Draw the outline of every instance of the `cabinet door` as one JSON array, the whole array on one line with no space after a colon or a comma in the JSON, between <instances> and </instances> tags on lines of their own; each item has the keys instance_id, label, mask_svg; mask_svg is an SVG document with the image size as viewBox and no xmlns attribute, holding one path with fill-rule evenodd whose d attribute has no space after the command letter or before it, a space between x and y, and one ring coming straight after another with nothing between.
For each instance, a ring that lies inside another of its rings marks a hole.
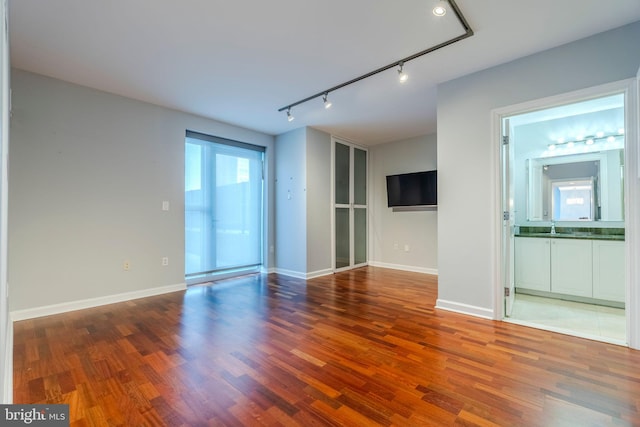
<instances>
[{"instance_id":1,"label":"cabinet door","mask_svg":"<svg viewBox=\"0 0 640 427\"><path fill-rule=\"evenodd\" d=\"M540 291L550 292L550 239L542 238L515 237L515 282L516 288L523 288Z\"/></svg>"},{"instance_id":2,"label":"cabinet door","mask_svg":"<svg viewBox=\"0 0 640 427\"><path fill-rule=\"evenodd\" d=\"M577 296L588 297L593 297L592 286L592 242L589 240L559 239L552 239L551 250L551 292Z\"/></svg>"},{"instance_id":3,"label":"cabinet door","mask_svg":"<svg viewBox=\"0 0 640 427\"><path fill-rule=\"evenodd\" d=\"M624 242L613 241L593 241L593 297L600 299L619 302L625 302L625 255Z\"/></svg>"}]
</instances>

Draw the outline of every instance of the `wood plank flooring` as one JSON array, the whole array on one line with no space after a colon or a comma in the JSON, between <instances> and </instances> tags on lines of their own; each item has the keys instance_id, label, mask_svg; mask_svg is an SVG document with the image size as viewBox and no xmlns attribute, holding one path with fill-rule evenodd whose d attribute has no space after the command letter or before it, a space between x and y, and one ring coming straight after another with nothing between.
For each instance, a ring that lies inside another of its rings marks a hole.
<instances>
[{"instance_id":1,"label":"wood plank flooring","mask_svg":"<svg viewBox=\"0 0 640 427\"><path fill-rule=\"evenodd\" d=\"M306 281L273 274L249 276L169 294L15 323L14 403L69 403L72 426L452 426L607 426L640 425L640 351L495 321L485 320L434 309L437 287L435 276L368 267Z\"/></svg>"}]
</instances>

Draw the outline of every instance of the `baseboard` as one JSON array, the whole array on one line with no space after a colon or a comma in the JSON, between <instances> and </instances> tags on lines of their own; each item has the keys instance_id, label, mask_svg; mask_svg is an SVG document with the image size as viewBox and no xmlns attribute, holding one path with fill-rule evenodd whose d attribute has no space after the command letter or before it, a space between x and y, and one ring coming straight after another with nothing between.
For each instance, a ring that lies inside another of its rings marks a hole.
<instances>
[{"instance_id":1,"label":"baseboard","mask_svg":"<svg viewBox=\"0 0 640 427\"><path fill-rule=\"evenodd\" d=\"M274 272L277 274L295 278L302 279L306 280L306 273L290 270L278 268L276 268Z\"/></svg>"},{"instance_id":2,"label":"baseboard","mask_svg":"<svg viewBox=\"0 0 640 427\"><path fill-rule=\"evenodd\" d=\"M395 264L380 262L373 261L369 261L369 265L371 266L385 268L413 272L428 274L433 275L438 275L438 269L420 267L404 265Z\"/></svg>"},{"instance_id":3,"label":"baseboard","mask_svg":"<svg viewBox=\"0 0 640 427\"><path fill-rule=\"evenodd\" d=\"M2 384L3 390L3 404L13 404L13 331L13 323L8 321L6 333L6 343L4 361L7 364L1 369L4 369L4 384Z\"/></svg>"},{"instance_id":4,"label":"baseboard","mask_svg":"<svg viewBox=\"0 0 640 427\"><path fill-rule=\"evenodd\" d=\"M69 302L20 310L15 310L10 313L12 322L57 314L115 303L173 292L186 290L186 283L181 284L171 285L146 289L107 296Z\"/></svg>"},{"instance_id":5,"label":"baseboard","mask_svg":"<svg viewBox=\"0 0 640 427\"><path fill-rule=\"evenodd\" d=\"M492 310L484 308L461 303L439 299L437 299L435 308L473 316L493 320L494 318L494 313Z\"/></svg>"},{"instance_id":6,"label":"baseboard","mask_svg":"<svg viewBox=\"0 0 640 427\"><path fill-rule=\"evenodd\" d=\"M319 270L312 272L308 273L276 268L274 272L278 274L300 279L306 280L314 278L328 275L333 274L333 269L329 269Z\"/></svg>"},{"instance_id":7,"label":"baseboard","mask_svg":"<svg viewBox=\"0 0 640 427\"><path fill-rule=\"evenodd\" d=\"M306 273L306 278L309 279L330 275L334 273L333 269L325 269L323 270L318 270L314 272Z\"/></svg>"}]
</instances>

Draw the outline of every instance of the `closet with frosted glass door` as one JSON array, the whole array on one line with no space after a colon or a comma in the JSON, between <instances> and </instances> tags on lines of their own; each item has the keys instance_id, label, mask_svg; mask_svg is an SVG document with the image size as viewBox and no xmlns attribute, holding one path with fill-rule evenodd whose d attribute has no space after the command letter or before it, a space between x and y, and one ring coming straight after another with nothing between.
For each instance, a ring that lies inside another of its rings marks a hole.
<instances>
[{"instance_id":1,"label":"closet with frosted glass door","mask_svg":"<svg viewBox=\"0 0 640 427\"><path fill-rule=\"evenodd\" d=\"M367 264L367 162L368 154L367 150L352 144L339 140L333 139L333 201L333 252L334 270L339 271L362 266Z\"/></svg>"}]
</instances>

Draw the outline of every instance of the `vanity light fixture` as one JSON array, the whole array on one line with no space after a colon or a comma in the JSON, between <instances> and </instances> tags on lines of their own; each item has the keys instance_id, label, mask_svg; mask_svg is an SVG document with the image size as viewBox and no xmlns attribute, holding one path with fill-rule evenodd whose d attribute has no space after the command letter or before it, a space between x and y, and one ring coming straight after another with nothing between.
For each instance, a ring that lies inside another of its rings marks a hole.
<instances>
[{"instance_id":1,"label":"vanity light fixture","mask_svg":"<svg viewBox=\"0 0 640 427\"><path fill-rule=\"evenodd\" d=\"M401 60L398 64L399 67L398 72L399 79L400 83L404 83L408 80L408 76L403 70L404 62L402 61Z\"/></svg>"},{"instance_id":2,"label":"vanity light fixture","mask_svg":"<svg viewBox=\"0 0 640 427\"><path fill-rule=\"evenodd\" d=\"M444 1L439 1L434 7L432 11L433 14L438 17L441 17L445 15L447 11L446 6L446 2Z\"/></svg>"},{"instance_id":3,"label":"vanity light fixture","mask_svg":"<svg viewBox=\"0 0 640 427\"><path fill-rule=\"evenodd\" d=\"M456 0L440 0L434 8L434 14L438 16L444 16L449 8L462 28L464 33L442 42L431 46L421 51L394 62L342 83L297 101L284 106L278 109L279 112L287 111L287 117L289 121L294 120L290 114L290 109L296 106L316 98L323 96L325 97L329 93L368 78L387 70L400 66L405 63L470 37L474 35L474 33L456 2ZM400 81L406 81L406 77Z\"/></svg>"},{"instance_id":4,"label":"vanity light fixture","mask_svg":"<svg viewBox=\"0 0 640 427\"><path fill-rule=\"evenodd\" d=\"M333 103L329 100L328 99L328 92L324 94L323 97L324 108L327 109L331 108L332 104Z\"/></svg>"}]
</instances>

